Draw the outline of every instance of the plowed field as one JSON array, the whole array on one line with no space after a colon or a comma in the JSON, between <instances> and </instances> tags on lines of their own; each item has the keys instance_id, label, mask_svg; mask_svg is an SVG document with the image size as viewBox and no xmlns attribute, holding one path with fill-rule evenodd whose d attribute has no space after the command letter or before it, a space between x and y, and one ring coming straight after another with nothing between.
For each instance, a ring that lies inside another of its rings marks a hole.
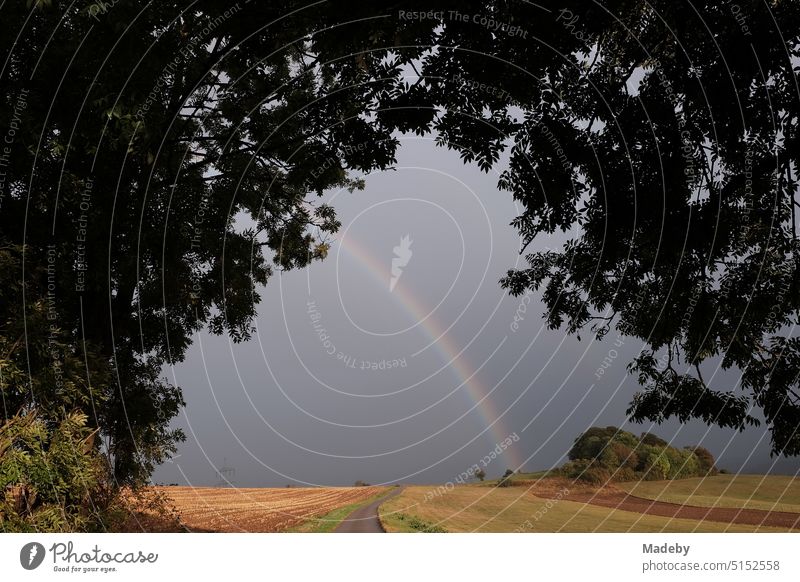
<instances>
[{"instance_id":1,"label":"plowed field","mask_svg":"<svg viewBox=\"0 0 800 582\"><path fill-rule=\"evenodd\" d=\"M169 487L162 489L173 502L185 527L191 531L220 532L279 532L298 525L309 519L322 516L337 508L366 500L385 489L380 487L302 488L213 488Z\"/></svg>"}]
</instances>

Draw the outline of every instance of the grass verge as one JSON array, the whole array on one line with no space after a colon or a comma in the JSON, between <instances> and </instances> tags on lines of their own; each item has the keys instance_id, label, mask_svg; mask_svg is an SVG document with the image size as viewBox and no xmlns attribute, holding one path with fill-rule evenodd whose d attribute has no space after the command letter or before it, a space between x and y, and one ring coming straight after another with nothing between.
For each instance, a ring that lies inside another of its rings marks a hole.
<instances>
[{"instance_id":1,"label":"grass verge","mask_svg":"<svg viewBox=\"0 0 800 582\"><path fill-rule=\"evenodd\" d=\"M333 531L349 514L358 509L375 501L384 497L394 490L394 487L387 487L385 491L382 491L373 496L359 502L340 507L320 517L314 517L310 518L302 524L288 530L291 533L328 533Z\"/></svg>"},{"instance_id":2,"label":"grass verge","mask_svg":"<svg viewBox=\"0 0 800 582\"><path fill-rule=\"evenodd\" d=\"M540 498L520 486L488 490L480 485L467 485L456 487L435 498L426 497L430 487L407 487L401 494L386 501L379 507L379 517L387 532L408 532L421 531L415 525L427 530L436 527L451 532L698 532L725 532L786 531L775 528L670 518L608 508L570 501Z\"/></svg>"},{"instance_id":3,"label":"grass verge","mask_svg":"<svg viewBox=\"0 0 800 582\"><path fill-rule=\"evenodd\" d=\"M631 494L648 499L656 499L664 502L705 507L742 508L800 513L800 478L780 475L743 475L721 474L716 476L669 481L655 481L620 483L615 485Z\"/></svg>"}]
</instances>

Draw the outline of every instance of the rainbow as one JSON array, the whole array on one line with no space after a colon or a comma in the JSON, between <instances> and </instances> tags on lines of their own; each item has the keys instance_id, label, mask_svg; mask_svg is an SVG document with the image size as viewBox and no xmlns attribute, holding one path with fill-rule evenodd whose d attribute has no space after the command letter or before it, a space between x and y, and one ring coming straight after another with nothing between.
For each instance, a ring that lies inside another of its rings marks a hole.
<instances>
[{"instance_id":1,"label":"rainbow","mask_svg":"<svg viewBox=\"0 0 800 582\"><path fill-rule=\"evenodd\" d=\"M501 415L491 401L491 393L495 388L490 389L481 382L477 376L477 368L470 365L458 347L447 333L449 328L435 318L435 314L401 284L397 284L392 294L397 302L429 337L430 345L434 345L444 361L459 383L458 389L463 385L471 403L470 410L476 410L485 428L481 434L487 434L493 448L512 434L503 421ZM384 288L388 288L391 275L388 265L376 258L369 250L350 235L337 238L337 263L342 250L379 284ZM508 448L504 453L508 466L515 470L521 467L523 463L518 443ZM419 354L421 350L411 356Z\"/></svg>"}]
</instances>

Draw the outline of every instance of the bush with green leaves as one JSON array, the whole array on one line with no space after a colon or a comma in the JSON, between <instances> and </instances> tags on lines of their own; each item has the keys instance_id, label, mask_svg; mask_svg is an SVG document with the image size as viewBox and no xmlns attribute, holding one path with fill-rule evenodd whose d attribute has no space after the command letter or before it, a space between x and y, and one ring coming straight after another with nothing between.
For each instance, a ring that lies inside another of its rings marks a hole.
<instances>
[{"instance_id":1,"label":"bush with green leaves","mask_svg":"<svg viewBox=\"0 0 800 582\"><path fill-rule=\"evenodd\" d=\"M397 514L397 519L406 523L411 530L422 533L448 533L447 529L443 527L429 523L412 515L407 515L403 513Z\"/></svg>"},{"instance_id":2,"label":"bush with green leaves","mask_svg":"<svg viewBox=\"0 0 800 582\"><path fill-rule=\"evenodd\" d=\"M670 446L666 441L651 433L644 433L639 437L615 427L592 427L580 435L575 441L568 454L569 461L561 467L560 472L563 476L596 484L614 481L678 479L717 474L713 455L703 447L693 446L680 449Z\"/></svg>"},{"instance_id":3,"label":"bush with green leaves","mask_svg":"<svg viewBox=\"0 0 800 582\"><path fill-rule=\"evenodd\" d=\"M698 461L700 470L706 473L706 474L715 475L721 472L715 466L715 460L711 452L700 446L692 446L684 448L693 452Z\"/></svg>"},{"instance_id":4,"label":"bush with green leaves","mask_svg":"<svg viewBox=\"0 0 800 582\"><path fill-rule=\"evenodd\" d=\"M512 477L514 473L512 469L507 469L503 475L498 481L497 486L500 487L508 487L512 485L511 477Z\"/></svg>"},{"instance_id":5,"label":"bush with green leaves","mask_svg":"<svg viewBox=\"0 0 800 582\"><path fill-rule=\"evenodd\" d=\"M565 477L576 479L581 479L584 474L592 464L592 461L588 459L575 459L567 462L560 468L558 472Z\"/></svg>"},{"instance_id":6,"label":"bush with green leaves","mask_svg":"<svg viewBox=\"0 0 800 582\"><path fill-rule=\"evenodd\" d=\"M3 493L0 503L0 531L46 531L55 532L78 531L95 531L102 526L102 513L106 468L102 457L95 448L94 441L97 431L87 427L87 417L78 411L66 415L60 423L51 425L34 413L16 415L0 426L0 489Z\"/></svg>"},{"instance_id":7,"label":"bush with green leaves","mask_svg":"<svg viewBox=\"0 0 800 582\"><path fill-rule=\"evenodd\" d=\"M120 488L113 482L112 473L107 457L99 449L97 436L100 429L89 427L86 414L77 410L65 413L61 421L49 421L36 412L21 412L0 424L0 532L178 531L182 529L177 513L166 496L156 488Z\"/></svg>"},{"instance_id":8,"label":"bush with green leaves","mask_svg":"<svg viewBox=\"0 0 800 582\"><path fill-rule=\"evenodd\" d=\"M671 466L669 460L664 454L650 453L646 459L646 466L643 478L650 480L663 480L669 477Z\"/></svg>"}]
</instances>

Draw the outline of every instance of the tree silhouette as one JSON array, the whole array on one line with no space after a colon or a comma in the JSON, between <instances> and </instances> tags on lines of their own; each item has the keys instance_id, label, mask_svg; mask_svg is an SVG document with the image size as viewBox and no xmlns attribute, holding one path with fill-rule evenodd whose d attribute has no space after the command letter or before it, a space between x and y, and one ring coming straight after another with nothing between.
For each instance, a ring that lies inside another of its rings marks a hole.
<instances>
[{"instance_id":1,"label":"tree silhouette","mask_svg":"<svg viewBox=\"0 0 800 582\"><path fill-rule=\"evenodd\" d=\"M800 454L800 340L795 336L800 298L798 259L798 119L800 115L797 64L800 57L800 4L741 2L734 8L722 1L620 1L603 3L549 2L539 6L498 3L471 13L490 14L494 21L523 25L528 35L494 34L472 19L451 19L448 12L432 40L439 48L423 55L418 66L421 79L388 100L387 105L418 107L432 113L428 128L437 132L438 141L488 170L507 152L510 161L499 182L524 208L513 224L520 232L528 268L510 272L501 282L512 294L540 291L547 309L546 324L578 334L588 328L599 338L614 330L645 345L629 367L644 389L636 395L628 411L634 421L701 418L706 423L739 428L759 423L757 409L770 428L773 453ZM702 366L709 362L742 371L738 385L723 384ZM528 250L538 235L566 232L562 249ZM397 129L408 129L406 116L391 109L384 117L398 116Z\"/></svg>"},{"instance_id":2,"label":"tree silhouette","mask_svg":"<svg viewBox=\"0 0 800 582\"><path fill-rule=\"evenodd\" d=\"M57 395L52 383L27 381L52 374L51 362L30 357L36 338L12 335L39 302L50 301L54 323L69 336L62 350L81 361L88 345L99 352L98 365L112 371L90 413L90 423L101 428L118 483L141 483L184 436L168 426L183 403L180 389L160 377L164 366L182 360L196 332L205 326L239 341L249 338L261 287L276 269L299 268L327 254L326 237L340 226L331 208L314 202L312 194L334 187L359 188L360 183L347 177L345 168L365 172L390 165L397 142L388 129L364 118L382 85L398 82L399 68L381 65L380 55L354 58L357 46L370 44L368 30L347 7L332 5L323 10L298 3L161 2L144 10L134 3L78 7L68 2L8 3L1 8L5 33L0 40L0 79L4 113L0 118L0 135L9 139L3 145L0 221L0 245L23 264L9 303L0 306L7 349L2 358L25 373L3 379L4 412L7 418L23 407L47 405L55 415L80 403ZM365 65L374 66L376 81L367 83Z\"/></svg>"},{"instance_id":3,"label":"tree silhouette","mask_svg":"<svg viewBox=\"0 0 800 582\"><path fill-rule=\"evenodd\" d=\"M509 161L499 185L523 206L515 224L527 247L539 235L563 230L570 238L560 250L526 252L529 268L509 273L502 283L513 293L541 290L548 324L576 334L588 326L600 337L615 329L647 346L629 366L644 388L629 409L634 420L698 417L709 423L742 428L761 410L777 453L800 454L799 340L792 335L799 308L797 218L800 8L796 2L738 1L735 15L726 1L611 0L606 2L414 2L365 6L348 3L161 1L142 9L135 3L76 5L54 0L7 3L0 9L7 32L0 39L0 88L5 114L0 117L0 244L21 268L0 309L4 366L21 372L3 379L4 416L35 404L57 411L89 405L56 393L49 382L28 382L52 374L51 361L28 356L47 336L19 338L19 321L50 305L69 361L85 359L89 376L103 377L89 422L100 428L119 483L142 482L183 436L168 425L183 403L180 389L159 376L164 366L182 360L195 332L205 327L239 341L249 338L260 290L275 270L303 267L328 254L328 235L340 227L332 208L317 203L313 195L331 187L360 188L356 174L392 166L399 132L435 132L439 143L488 171L507 152ZM743 371L740 386L719 386L701 371L709 359Z\"/></svg>"}]
</instances>

